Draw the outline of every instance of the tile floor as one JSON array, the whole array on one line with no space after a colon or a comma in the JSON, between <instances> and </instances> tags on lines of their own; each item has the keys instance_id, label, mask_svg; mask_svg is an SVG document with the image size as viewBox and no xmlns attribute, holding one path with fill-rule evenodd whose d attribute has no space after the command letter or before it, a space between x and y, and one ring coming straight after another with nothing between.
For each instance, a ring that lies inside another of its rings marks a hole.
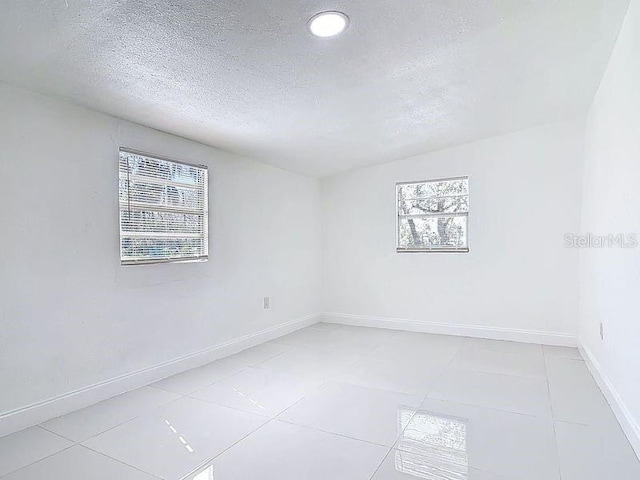
<instances>
[{"instance_id":1,"label":"tile floor","mask_svg":"<svg viewBox=\"0 0 640 480\"><path fill-rule=\"evenodd\" d=\"M410 480L640 480L640 464L576 349L322 324L318 324L266 344L0 439L0 479L5 480L143 480L147 479L188 480Z\"/></svg>"}]
</instances>

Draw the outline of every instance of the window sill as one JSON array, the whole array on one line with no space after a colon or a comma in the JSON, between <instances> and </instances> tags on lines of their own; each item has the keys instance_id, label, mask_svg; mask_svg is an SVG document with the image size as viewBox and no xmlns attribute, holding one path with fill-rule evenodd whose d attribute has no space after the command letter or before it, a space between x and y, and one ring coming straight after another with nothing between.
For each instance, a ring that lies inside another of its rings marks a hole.
<instances>
[{"instance_id":1,"label":"window sill","mask_svg":"<svg viewBox=\"0 0 640 480\"><path fill-rule=\"evenodd\" d=\"M202 257L174 258L147 259L135 260L121 260L121 266L148 265L158 264L179 263L187 263L208 262L208 256L204 256Z\"/></svg>"},{"instance_id":2,"label":"window sill","mask_svg":"<svg viewBox=\"0 0 640 480\"><path fill-rule=\"evenodd\" d=\"M463 249L448 249L444 248L440 249L412 249L396 248L396 253L469 253L469 248Z\"/></svg>"}]
</instances>

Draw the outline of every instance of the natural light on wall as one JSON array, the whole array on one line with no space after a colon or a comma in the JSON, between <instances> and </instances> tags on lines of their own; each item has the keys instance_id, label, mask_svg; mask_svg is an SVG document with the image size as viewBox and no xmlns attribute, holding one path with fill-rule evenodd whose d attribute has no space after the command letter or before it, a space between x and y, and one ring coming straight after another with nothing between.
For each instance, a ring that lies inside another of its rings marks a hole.
<instances>
[{"instance_id":1,"label":"natural light on wall","mask_svg":"<svg viewBox=\"0 0 640 480\"><path fill-rule=\"evenodd\" d=\"M206 166L194 165L156 157L120 148L119 159L120 248L122 265L175 262L204 261L208 258L208 171Z\"/></svg>"},{"instance_id":2,"label":"natural light on wall","mask_svg":"<svg viewBox=\"0 0 640 480\"><path fill-rule=\"evenodd\" d=\"M396 184L397 206L397 252L469 252L468 239L469 192L468 177L457 177L459 178L441 179L428 181L400 183Z\"/></svg>"}]
</instances>

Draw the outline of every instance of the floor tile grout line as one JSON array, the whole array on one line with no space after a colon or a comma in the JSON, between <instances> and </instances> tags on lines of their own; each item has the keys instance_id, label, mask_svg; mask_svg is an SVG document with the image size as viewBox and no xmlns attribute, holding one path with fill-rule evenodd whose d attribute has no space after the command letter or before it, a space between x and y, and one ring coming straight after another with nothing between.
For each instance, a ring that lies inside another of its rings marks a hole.
<instances>
[{"instance_id":1,"label":"floor tile grout line","mask_svg":"<svg viewBox=\"0 0 640 480\"><path fill-rule=\"evenodd\" d=\"M277 422L304 429L329 435L343 438L354 441L368 444L374 446L392 449L394 448L389 446L370 441L352 437L342 434L325 430L280 419L276 417L273 417L268 419L256 429L249 433L215 456L208 459L209 460L204 461L195 468L179 479L181 480L185 480L191 475L197 472L202 467L207 465L220 456L239 443L260 430L270 423Z\"/></svg>"},{"instance_id":2,"label":"floor tile grout line","mask_svg":"<svg viewBox=\"0 0 640 480\"><path fill-rule=\"evenodd\" d=\"M481 373L487 373L495 375L510 376L535 379L541 379L541 375L526 375L511 373L502 373L483 370L475 370L468 368L457 367L453 365L448 365L453 369L471 371ZM521 352L500 351L490 348L484 348L480 346L476 346L464 350L473 353L476 351L485 352L489 352L502 355L509 357L522 357L523 353ZM546 368L543 349L541 347L540 351L535 353L533 360L539 360L544 369ZM463 350L463 345L461 345L455 356L459 355ZM532 361L532 358L527 359ZM538 358L538 352L540 357Z\"/></svg>"},{"instance_id":3,"label":"floor tile grout line","mask_svg":"<svg viewBox=\"0 0 640 480\"><path fill-rule=\"evenodd\" d=\"M333 432L330 432L285 420L281 418L285 413L317 391L329 383L337 383L329 376L323 376L323 381L316 388L312 389L300 399L289 406L272 419L296 426L307 428L321 432L340 436L354 440L361 441L375 445L386 447L386 445L382 445L372 442L351 437ZM346 362L349 364L344 368L348 368L352 366L363 358L366 358L366 355L358 355L357 358L350 362ZM297 347L301 349L306 347Z\"/></svg>"},{"instance_id":4,"label":"floor tile grout line","mask_svg":"<svg viewBox=\"0 0 640 480\"><path fill-rule=\"evenodd\" d=\"M424 402L424 395L420 393L415 394L397 391L379 387L366 385L355 384L347 381L336 379L331 379L324 383L326 384L330 384L328 383L347 385L358 388L372 390L379 392L386 393L423 398Z\"/></svg>"},{"instance_id":5,"label":"floor tile grout line","mask_svg":"<svg viewBox=\"0 0 640 480\"><path fill-rule=\"evenodd\" d=\"M390 447L387 445L364 439L350 436L345 434L335 432L319 428L304 424L296 423L292 421L282 419L274 418L273 420L293 426L313 431L335 436L355 441L364 443L375 446L386 448L393 448L393 446Z\"/></svg>"},{"instance_id":6,"label":"floor tile grout line","mask_svg":"<svg viewBox=\"0 0 640 480\"><path fill-rule=\"evenodd\" d=\"M329 382L325 380L327 379L323 379L322 383L319 384L319 385L312 389L296 401L283 410L277 415L273 418L279 419L279 417L292 408L296 405L298 404L323 387Z\"/></svg>"},{"instance_id":7,"label":"floor tile grout line","mask_svg":"<svg viewBox=\"0 0 640 480\"><path fill-rule=\"evenodd\" d=\"M382 466L386 461L389 455L394 451L394 447L391 447L386 453L372 474L369 478L369 480L373 480Z\"/></svg>"},{"instance_id":8,"label":"floor tile grout line","mask_svg":"<svg viewBox=\"0 0 640 480\"><path fill-rule=\"evenodd\" d=\"M356 387L364 388L381 391L382 392L393 393L401 395L413 396L418 397L423 397L424 394L421 392L415 393L403 391L389 389L376 386L356 383L345 379L337 378L330 381L326 383L337 383L351 386Z\"/></svg>"},{"instance_id":9,"label":"floor tile grout line","mask_svg":"<svg viewBox=\"0 0 640 480\"><path fill-rule=\"evenodd\" d=\"M337 349L343 347L339 346L330 348L324 348L317 346L302 345L294 343L284 343L278 342L279 338L272 340L272 342L287 346L294 348L298 348L317 351L330 351L333 349ZM380 340L380 343L376 343L368 348L367 352L361 355L367 356L369 352L374 350L380 346L385 342L390 340L400 333L400 331L393 331L393 333L390 333L390 338L384 338ZM315 329L320 332L322 332L326 334L330 334L334 332L345 330L342 328L334 330L328 331ZM305 329L302 329L291 333L295 334ZM313 326L306 328L312 329ZM374 329L377 331L382 329ZM345 327L346 325L340 326Z\"/></svg>"},{"instance_id":10,"label":"floor tile grout line","mask_svg":"<svg viewBox=\"0 0 640 480\"><path fill-rule=\"evenodd\" d=\"M292 404L287 407L282 411L274 418L276 418L283 414L288 410L297 404L304 400L310 395L324 386L328 383L336 383L331 371L330 373L321 375L321 382L315 387L307 392L299 399ZM357 358L355 358L351 361L346 363L342 368L349 368L366 356L362 355L357 355ZM294 374L277 371L277 373L285 374L297 378L302 381L304 380L301 376L295 373ZM309 350L314 350L309 348L305 347L293 347ZM270 369L263 369L264 370L272 370Z\"/></svg>"},{"instance_id":11,"label":"floor tile grout line","mask_svg":"<svg viewBox=\"0 0 640 480\"><path fill-rule=\"evenodd\" d=\"M169 392L179 396L178 397L170 401L150 408L146 410L141 414L122 422L107 429L101 432L81 441L75 442L80 445L85 446L85 443L111 431L117 428L142 418L152 415L155 410L166 407L175 403L185 398L185 395L176 394L173 392Z\"/></svg>"},{"instance_id":12,"label":"floor tile grout line","mask_svg":"<svg viewBox=\"0 0 640 480\"><path fill-rule=\"evenodd\" d=\"M341 353L340 350L342 349L353 348L348 346L342 345L330 347L325 348L317 346L297 345L286 345L291 347L290 349L270 359L268 359L259 363L261 364L295 349L310 352L327 354L336 353ZM370 353L382 345L383 344L377 344L373 346L361 347L357 347L365 349L365 351L355 354L359 357L365 358L370 356Z\"/></svg>"},{"instance_id":13,"label":"floor tile grout line","mask_svg":"<svg viewBox=\"0 0 640 480\"><path fill-rule=\"evenodd\" d=\"M541 415L519 412L508 410L501 409L494 407L490 407L469 403L436 398L428 398L427 400L446 403L454 405L476 408L477 409L510 414L523 416L531 418L535 418L543 420L550 420L551 418L550 414L548 415Z\"/></svg>"},{"instance_id":14,"label":"floor tile grout line","mask_svg":"<svg viewBox=\"0 0 640 480\"><path fill-rule=\"evenodd\" d=\"M454 359L462 349L462 345L459 345L455 352L449 359L447 363L443 367L442 372L438 375L437 379L433 382L427 393L423 399L420 405L421 407L429 398L429 396L434 389L436 384L442 379L449 368L451 368L451 365Z\"/></svg>"},{"instance_id":15,"label":"floor tile grout line","mask_svg":"<svg viewBox=\"0 0 640 480\"><path fill-rule=\"evenodd\" d=\"M59 454L78 445L74 443L74 444L67 446L60 450L45 456L35 461L31 462L16 469L10 471L0 476L0 480L6 477L33 465L47 459Z\"/></svg>"},{"instance_id":16,"label":"floor tile grout line","mask_svg":"<svg viewBox=\"0 0 640 480\"><path fill-rule=\"evenodd\" d=\"M368 480L373 480L376 475L389 456L390 455L395 452L404 453L412 453L407 451L402 450L395 447L392 447L388 453L385 456L382 462L378 466L376 470L373 475ZM497 478L500 475L496 472L482 468L474 467L467 465L467 469L475 471L480 472L491 475ZM414 455L425 458L428 458L425 454L414 454ZM501 475L500 478L504 478Z\"/></svg>"},{"instance_id":17,"label":"floor tile grout line","mask_svg":"<svg viewBox=\"0 0 640 480\"><path fill-rule=\"evenodd\" d=\"M396 438L391 447L391 449L395 449L400 441L402 439L405 432L414 419L417 415L420 409L419 405L413 412L410 419L409 420L405 426Z\"/></svg>"},{"instance_id":18,"label":"floor tile grout line","mask_svg":"<svg viewBox=\"0 0 640 480\"><path fill-rule=\"evenodd\" d=\"M496 376L502 377L517 378L528 380L540 381L544 381L547 379L542 376L533 377L535 376L527 376L512 374L499 373L495 372L491 372L480 370L475 370L466 368L462 368L453 366L447 366L453 370L468 372L476 374Z\"/></svg>"},{"instance_id":19,"label":"floor tile grout line","mask_svg":"<svg viewBox=\"0 0 640 480\"><path fill-rule=\"evenodd\" d=\"M220 452L214 456L210 457L199 464L194 468L188 472L184 475L180 477L180 480L185 480L193 474L197 473L198 470L207 465L211 463L216 459L235 446L250 436L257 432L263 428L273 420L273 418L270 418L253 430L248 433Z\"/></svg>"},{"instance_id":20,"label":"floor tile grout line","mask_svg":"<svg viewBox=\"0 0 640 480\"><path fill-rule=\"evenodd\" d=\"M219 378L212 382L185 393L186 392L178 392L169 390L165 388L159 387L152 387L160 390L178 395L186 396L208 387L223 380L225 380L251 367L243 365L239 367L239 369L220 378ZM217 360L208 364L202 365L204 367L215 363ZM190 372L192 370L188 370L188 371L177 374L175 376ZM200 366L196 368L201 368ZM174 376L166 378L171 378Z\"/></svg>"},{"instance_id":21,"label":"floor tile grout line","mask_svg":"<svg viewBox=\"0 0 640 480\"><path fill-rule=\"evenodd\" d=\"M253 414L270 420L276 418L288 409L305 398L307 396L329 382L323 381L319 384L307 390L299 399L295 400L292 404L285 407L274 415L264 415L254 412L249 411L236 407L225 405L215 401L193 396L200 390L198 390L184 396L194 400L201 401L206 403L231 409L239 412ZM304 379L297 375L281 373L282 372L271 372L274 373L292 377L304 383ZM268 369L257 369L266 372L270 372ZM214 385L216 383L209 385L209 387Z\"/></svg>"},{"instance_id":22,"label":"floor tile grout line","mask_svg":"<svg viewBox=\"0 0 640 480\"><path fill-rule=\"evenodd\" d=\"M447 363L443 366L442 371L438 374L436 379L432 382L431 386L426 394L425 394L420 403L414 412L411 418L398 437L390 450L397 449L397 446L405 432L411 423L418 413L418 412L422 410L422 407L428 399L431 392L434 388L436 384L445 374L447 370L450 366L454 358L460 350L462 346L459 346L455 353L451 357Z\"/></svg>"},{"instance_id":23,"label":"floor tile grout line","mask_svg":"<svg viewBox=\"0 0 640 480\"><path fill-rule=\"evenodd\" d=\"M148 407L145 407L144 411L130 418L97 433L85 439L77 441L44 427L43 424L37 425L41 428L49 432L57 435L76 444L83 445L83 443L93 439L101 435L121 426L145 416L158 408L164 407L176 402L186 396L173 392L167 392L163 390L163 392L175 394L177 397L166 402ZM55 418L58 418L64 417L63 416Z\"/></svg>"},{"instance_id":24,"label":"floor tile grout line","mask_svg":"<svg viewBox=\"0 0 640 480\"><path fill-rule=\"evenodd\" d=\"M557 462L558 471L559 479L562 480L563 477L560 458L560 454L557 436L555 420L555 416L551 394L548 366L547 363L547 355L543 346L543 358L545 367L545 371L547 391L547 395L549 403L551 414L551 422L553 437L553 442L555 447L555 451Z\"/></svg>"},{"instance_id":25,"label":"floor tile grout line","mask_svg":"<svg viewBox=\"0 0 640 480\"><path fill-rule=\"evenodd\" d=\"M160 480L168 480L151 473L143 470L104 453L95 450L85 445L78 443L73 443L73 445L70 445L61 450L54 453L41 458L34 462L32 462L17 469L7 473L0 477L0 480L38 463L50 458L54 456L62 453L75 447L83 448L91 451L94 453L102 456L121 464L134 469L140 472L151 476Z\"/></svg>"},{"instance_id":26,"label":"floor tile grout line","mask_svg":"<svg viewBox=\"0 0 640 480\"><path fill-rule=\"evenodd\" d=\"M425 400L427 395L406 393L369 386L353 384L347 382L331 380L327 380L307 392L300 398L296 400L290 405L284 408L278 412L272 415L265 415L258 413L227 405L211 400L195 397L191 394L185 395L185 397L198 401L225 408L231 409L238 412L254 415L270 420L277 420L286 423L309 428L315 428L279 418L279 417L295 405L304 400L310 395L324 386L331 383L347 385L359 388L379 391L378 392L417 397L422 399L415 408L418 409ZM330 432L319 429L317 430L346 437L375 444L376 443L351 437L334 432ZM385 446L386 445L376 444L377 445Z\"/></svg>"},{"instance_id":27,"label":"floor tile grout line","mask_svg":"<svg viewBox=\"0 0 640 480\"><path fill-rule=\"evenodd\" d=\"M446 370L451 362L455 354L454 354L449 361L445 366L440 374L438 374L438 378L434 381L429 389L429 391L425 394L420 403L413 413L410 420L409 420L385 455L382 460L378 465L369 480L373 480L373 479L389 456L394 450L398 449L397 446L403 436L405 432L416 416L427 399L436 382L444 375Z\"/></svg>"},{"instance_id":28,"label":"floor tile grout line","mask_svg":"<svg viewBox=\"0 0 640 480\"><path fill-rule=\"evenodd\" d=\"M219 405L215 405L221 408L225 408L247 414L248 415L253 415L262 419L266 422L261 423L257 428L251 431L244 436L222 452L215 456L208 459L209 461L215 458L221 454L229 448L261 428L265 425L271 421L271 418L263 417L259 415L240 411L229 407ZM113 459L138 470L145 473L149 474L157 478L162 478L155 474L151 474L151 473L129 464L119 459L105 453L83 444L77 444L83 447L87 448L97 453L102 455ZM194 399L188 396L189 395L185 395L165 405L165 406L178 401L185 398L189 398L194 400L203 401L199 399ZM185 476L190 474L205 464L204 461L193 470L187 473ZM212 405L214 404L208 402L204 402ZM162 479L165 480L172 480L170 479ZM146 414L141 416L146 416Z\"/></svg>"},{"instance_id":29,"label":"floor tile grout line","mask_svg":"<svg viewBox=\"0 0 640 480\"><path fill-rule=\"evenodd\" d=\"M442 399L433 398L429 398L436 384L447 372L447 368L450 368L450 365L456 355L454 355L445 366L442 373L438 376L438 380L435 381L421 404L422 405L428 400L447 403L457 405L476 408L482 410L486 410L512 414L541 419L545 419L548 417L533 414L518 412L491 407L462 402L459 402ZM546 370L546 363L545 368Z\"/></svg>"},{"instance_id":30,"label":"floor tile grout line","mask_svg":"<svg viewBox=\"0 0 640 480\"><path fill-rule=\"evenodd\" d=\"M323 351L327 352L331 349L326 350L318 347L312 347L296 345L280 344L292 347L287 350L253 365L245 365L239 370L216 380L213 382L201 387L187 393L177 392L164 389L160 387L152 387L171 393L189 396L198 391L204 389L229 378L239 373L248 368L260 368L259 365L276 358L286 353L294 348L297 348L312 351ZM462 344L457 347L453 356L449 359L445 368L451 368L456 370L470 372L483 375L488 375L513 378L518 378L526 380L547 380L544 378L501 373L467 369L461 368L457 368L451 365L453 360L463 347ZM353 366L356 363L366 359L370 354L373 351L383 344L385 340L368 349L366 353L359 354L357 358L345 368ZM394 362L394 360L384 359L378 359L383 361ZM216 360L202 366L210 365L219 360ZM544 363L544 352L541 347L542 353Z\"/></svg>"},{"instance_id":31,"label":"floor tile grout line","mask_svg":"<svg viewBox=\"0 0 640 480\"><path fill-rule=\"evenodd\" d=\"M599 424L587 423L583 423L572 421L560 419L556 419L555 418L554 423L559 424L565 424L574 426L591 427L596 426Z\"/></svg>"},{"instance_id":32,"label":"floor tile grout line","mask_svg":"<svg viewBox=\"0 0 640 480\"><path fill-rule=\"evenodd\" d=\"M293 348L289 345L281 344L277 344L277 345L289 347L289 348L272 356L261 360L254 364L250 365L247 366L250 368L255 368L259 365L266 362L276 358L288 352Z\"/></svg>"},{"instance_id":33,"label":"floor tile grout line","mask_svg":"<svg viewBox=\"0 0 640 480\"><path fill-rule=\"evenodd\" d=\"M222 404L211 400L195 397L191 395L186 395L185 397L193 400L206 403L210 405L225 408L238 412L251 415L254 415L262 418L270 420L279 414L277 414L274 416L269 415L265 415L250 411L244 410L240 408Z\"/></svg>"},{"instance_id":34,"label":"floor tile grout line","mask_svg":"<svg viewBox=\"0 0 640 480\"><path fill-rule=\"evenodd\" d=\"M39 424L34 427L39 428L62 439L73 443L73 444L77 444L78 442L63 435L47 428L42 425L44 424Z\"/></svg>"},{"instance_id":35,"label":"floor tile grout line","mask_svg":"<svg viewBox=\"0 0 640 480\"><path fill-rule=\"evenodd\" d=\"M289 424L298 426L325 433L339 436L380 446L386 447L388 446L359 438L351 437L347 435L335 432L333 432L302 424L289 420L280 417L287 411L305 399L308 395L305 396L288 407L275 417L273 419ZM398 392L375 388L376 387L368 387L357 385L352 385L352 386L360 388L374 390L385 393L389 393L401 395L419 397L419 395L410 395ZM317 387L313 392L309 392L309 394L314 393L329 383L351 385L349 383L341 382L337 382L333 380L328 380ZM418 403L416 407L409 407L414 409L411 419L414 417L417 412L414 410L418 409L425 398L424 396L422 402ZM393 449L401 434L399 434L393 442L390 448ZM406 430L406 426L402 431ZM410 423L411 420L406 425Z\"/></svg>"},{"instance_id":36,"label":"floor tile grout line","mask_svg":"<svg viewBox=\"0 0 640 480\"><path fill-rule=\"evenodd\" d=\"M547 417L534 414L530 414L500 409L499 408L489 407L462 402L457 402L440 399L432 398L429 400L441 401L461 405L468 406L502 412L515 414L538 418L545 418ZM451 368L455 370L461 370L451 367L451 363L456 355L457 355L462 348L462 344L457 352L451 358L445 367L445 370L438 380L446 373L446 369ZM520 379L530 380L530 378L526 377L493 373L488 373L488 375L492 375L513 378L522 378ZM545 382L548 390L548 379L546 373L546 361L545 363ZM462 370L473 373L486 373L484 372L477 372L470 370ZM544 362L544 352L541 347L543 359ZM430 396L431 392L430 392L425 400ZM432 386L431 390L433 390Z\"/></svg>"},{"instance_id":37,"label":"floor tile grout line","mask_svg":"<svg viewBox=\"0 0 640 480\"><path fill-rule=\"evenodd\" d=\"M127 463L122 460L88 446L82 444L78 444L79 447L85 448L95 453L115 461L121 464L125 465L138 471L146 474L158 479L163 480L169 480L155 474L142 469L136 466Z\"/></svg>"}]
</instances>

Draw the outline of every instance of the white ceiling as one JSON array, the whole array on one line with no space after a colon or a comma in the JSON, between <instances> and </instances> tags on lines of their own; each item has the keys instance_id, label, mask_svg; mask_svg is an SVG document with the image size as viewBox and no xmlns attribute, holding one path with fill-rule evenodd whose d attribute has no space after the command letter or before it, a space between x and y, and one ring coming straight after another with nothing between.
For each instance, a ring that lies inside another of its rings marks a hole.
<instances>
[{"instance_id":1,"label":"white ceiling","mask_svg":"<svg viewBox=\"0 0 640 480\"><path fill-rule=\"evenodd\" d=\"M586 111L602 75L629 0L253 0L118 0L3 0L0 18L0 80L67 99L123 118L249 156L288 170L322 176L579 115ZM324 40L310 36L305 21L318 11L339 9L351 17L350 28L339 37Z\"/></svg>"}]
</instances>

